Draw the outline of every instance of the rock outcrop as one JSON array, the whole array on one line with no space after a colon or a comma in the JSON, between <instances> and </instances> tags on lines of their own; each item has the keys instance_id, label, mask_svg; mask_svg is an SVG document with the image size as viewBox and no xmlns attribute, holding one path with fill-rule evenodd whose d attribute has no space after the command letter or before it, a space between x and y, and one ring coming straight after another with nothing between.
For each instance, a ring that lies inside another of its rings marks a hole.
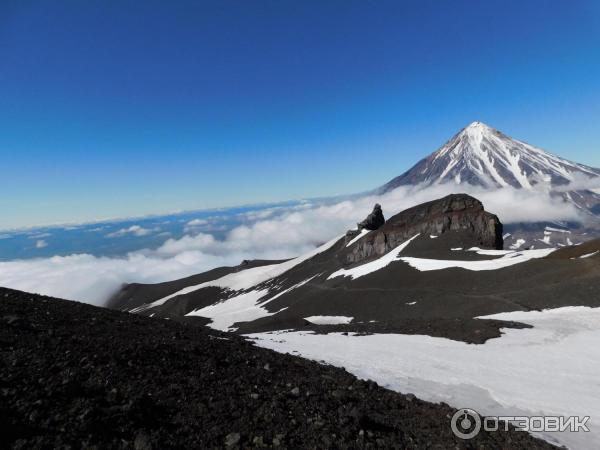
<instances>
[{"instance_id":1,"label":"rock outcrop","mask_svg":"<svg viewBox=\"0 0 600 450\"><path fill-rule=\"evenodd\" d=\"M381 205L377 203L374 207L372 212L362 221L357 224L357 228L346 231L345 243L347 244L360 234L361 230L367 230L372 231L377 229L384 225L385 219L383 214Z\"/></svg>"},{"instance_id":2,"label":"rock outcrop","mask_svg":"<svg viewBox=\"0 0 600 450\"><path fill-rule=\"evenodd\" d=\"M390 251L406 240L418 234L438 236L449 231L462 231L469 234L474 245L484 248L503 249L502 224L496 215L485 211L482 202L466 194L452 194L444 198L419 205L404 211L392 217L382 226L359 241L347 255L347 262L354 263L367 259L380 256Z\"/></svg>"},{"instance_id":3,"label":"rock outcrop","mask_svg":"<svg viewBox=\"0 0 600 450\"><path fill-rule=\"evenodd\" d=\"M385 219L382 210L381 205L377 203L374 207L372 212L363 221L358 223L357 227L359 231L364 229L371 230L376 230L385 224Z\"/></svg>"}]
</instances>

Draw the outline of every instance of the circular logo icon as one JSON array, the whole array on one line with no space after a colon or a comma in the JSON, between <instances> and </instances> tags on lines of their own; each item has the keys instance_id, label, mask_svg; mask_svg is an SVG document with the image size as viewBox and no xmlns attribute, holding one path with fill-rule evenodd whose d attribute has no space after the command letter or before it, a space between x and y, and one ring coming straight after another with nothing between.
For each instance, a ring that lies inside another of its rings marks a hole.
<instances>
[{"instance_id":1,"label":"circular logo icon","mask_svg":"<svg viewBox=\"0 0 600 450\"><path fill-rule=\"evenodd\" d=\"M451 427L453 432L458 438L466 440L474 438L481 431L481 419L478 413L471 409L465 408L457 411L453 416L451 420Z\"/></svg>"}]
</instances>

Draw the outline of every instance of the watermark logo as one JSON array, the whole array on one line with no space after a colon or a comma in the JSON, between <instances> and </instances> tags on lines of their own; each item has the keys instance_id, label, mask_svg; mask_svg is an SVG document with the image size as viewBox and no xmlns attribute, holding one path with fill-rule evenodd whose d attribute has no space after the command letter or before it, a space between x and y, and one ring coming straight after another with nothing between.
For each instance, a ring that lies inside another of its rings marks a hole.
<instances>
[{"instance_id":1,"label":"watermark logo","mask_svg":"<svg viewBox=\"0 0 600 450\"><path fill-rule=\"evenodd\" d=\"M467 408L456 411L451 420L451 427L454 434L458 437L465 440L471 439L479 433L481 429L481 419L478 413L471 409Z\"/></svg>"},{"instance_id":2,"label":"watermark logo","mask_svg":"<svg viewBox=\"0 0 600 450\"><path fill-rule=\"evenodd\" d=\"M468 408L464 408L457 411L453 416L451 420L451 427L453 432L458 438L466 440L471 439L478 435L481 430L492 432L501 430L508 431L512 424L516 431L544 432L562 432L566 431L573 432L590 432L587 423L591 418L588 416L581 417L573 416L569 417L559 416L487 416L482 418L475 410Z\"/></svg>"}]
</instances>

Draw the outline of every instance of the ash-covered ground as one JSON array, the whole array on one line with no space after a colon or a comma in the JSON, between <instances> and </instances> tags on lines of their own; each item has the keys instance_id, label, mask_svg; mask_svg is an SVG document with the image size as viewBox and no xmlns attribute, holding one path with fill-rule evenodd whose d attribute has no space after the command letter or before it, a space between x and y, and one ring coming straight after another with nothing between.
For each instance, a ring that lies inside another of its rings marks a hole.
<instances>
[{"instance_id":1,"label":"ash-covered ground","mask_svg":"<svg viewBox=\"0 0 600 450\"><path fill-rule=\"evenodd\" d=\"M462 441L452 434L449 421L455 410L444 404L432 404L387 390L372 382L359 380L344 370L255 347L241 337L208 329L198 324L151 318L0 288L0 448L124 448L147 449L190 448L324 448L549 449L554 447L523 432L480 433L474 440Z\"/></svg>"}]
</instances>

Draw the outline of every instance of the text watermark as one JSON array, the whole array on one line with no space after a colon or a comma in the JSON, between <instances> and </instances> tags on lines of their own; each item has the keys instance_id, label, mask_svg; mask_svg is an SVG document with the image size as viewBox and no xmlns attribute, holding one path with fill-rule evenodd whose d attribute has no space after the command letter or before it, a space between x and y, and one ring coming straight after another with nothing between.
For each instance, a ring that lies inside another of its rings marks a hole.
<instances>
[{"instance_id":1,"label":"text watermark","mask_svg":"<svg viewBox=\"0 0 600 450\"><path fill-rule=\"evenodd\" d=\"M587 416L583 417L573 416L569 417L561 416L488 416L482 417L474 410L470 408L464 408L457 411L453 416L451 420L451 427L454 434L458 437L465 440L471 439L478 435L481 430L492 432L501 430L508 431L512 425L516 431L541 432L590 432L587 423L591 417Z\"/></svg>"}]
</instances>

